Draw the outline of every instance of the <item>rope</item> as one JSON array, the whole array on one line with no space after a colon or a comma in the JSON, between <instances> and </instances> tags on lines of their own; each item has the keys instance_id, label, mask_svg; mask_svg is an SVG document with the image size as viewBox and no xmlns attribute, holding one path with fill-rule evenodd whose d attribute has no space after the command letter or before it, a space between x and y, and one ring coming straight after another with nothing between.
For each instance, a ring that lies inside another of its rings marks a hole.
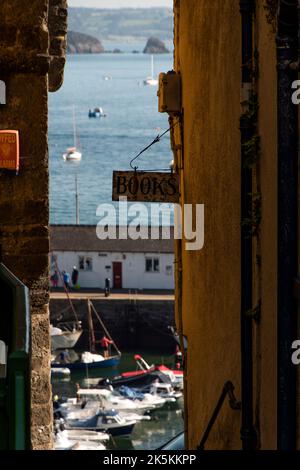
<instances>
[{"instance_id":1,"label":"rope","mask_svg":"<svg viewBox=\"0 0 300 470\"><path fill-rule=\"evenodd\" d=\"M69 306L57 312L55 312L55 314L56 316L61 315L67 311L71 309L71 307Z\"/></svg>"},{"instance_id":2,"label":"rope","mask_svg":"<svg viewBox=\"0 0 300 470\"><path fill-rule=\"evenodd\" d=\"M65 285L61 271L59 269L57 262L57 260L55 260L55 263L56 269L58 273L63 286L64 290L66 294L71 308L76 319L77 323L79 323L79 319L73 304L68 291Z\"/></svg>"},{"instance_id":3,"label":"rope","mask_svg":"<svg viewBox=\"0 0 300 470\"><path fill-rule=\"evenodd\" d=\"M95 308L93 304L90 300L88 300L89 304L90 304L92 309L106 334L110 339L116 350L119 356L121 356L121 352L120 351L116 345L113 339L110 335L104 324Z\"/></svg>"}]
</instances>

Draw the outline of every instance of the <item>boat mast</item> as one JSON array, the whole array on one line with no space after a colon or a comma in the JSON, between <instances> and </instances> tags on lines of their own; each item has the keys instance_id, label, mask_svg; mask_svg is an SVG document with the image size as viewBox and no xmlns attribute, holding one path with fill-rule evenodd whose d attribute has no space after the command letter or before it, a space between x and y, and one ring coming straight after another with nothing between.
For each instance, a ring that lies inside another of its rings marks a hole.
<instances>
[{"instance_id":1,"label":"boat mast","mask_svg":"<svg viewBox=\"0 0 300 470\"><path fill-rule=\"evenodd\" d=\"M88 314L88 320L89 334L89 338L90 352L94 352L96 351L95 347L96 341L95 337L93 321L92 317L91 304L89 299L87 300Z\"/></svg>"},{"instance_id":2,"label":"boat mast","mask_svg":"<svg viewBox=\"0 0 300 470\"><path fill-rule=\"evenodd\" d=\"M76 320L77 325L79 325L80 324L78 316L69 293L68 289L67 289L61 272L58 266L57 260L55 260L55 266L60 279L64 289L66 295L72 311Z\"/></svg>"},{"instance_id":3,"label":"boat mast","mask_svg":"<svg viewBox=\"0 0 300 470\"><path fill-rule=\"evenodd\" d=\"M152 54L151 56L151 77L153 80L154 76L154 58Z\"/></svg>"},{"instance_id":4,"label":"boat mast","mask_svg":"<svg viewBox=\"0 0 300 470\"><path fill-rule=\"evenodd\" d=\"M90 299L88 299L88 302L91 308L99 322L103 329L105 333L112 342L113 345L119 356L121 356L121 353L113 339L110 334L100 317L94 305ZM97 341L94 342L97 343Z\"/></svg>"},{"instance_id":5,"label":"boat mast","mask_svg":"<svg viewBox=\"0 0 300 470\"><path fill-rule=\"evenodd\" d=\"M74 148L76 148L76 143L77 145L76 138L76 128L75 113L75 106L73 106L73 132L74 144Z\"/></svg>"},{"instance_id":6,"label":"boat mast","mask_svg":"<svg viewBox=\"0 0 300 470\"><path fill-rule=\"evenodd\" d=\"M80 223L79 205L79 199L78 188L78 184L77 175L75 175L75 192L76 210L76 225L79 225Z\"/></svg>"}]
</instances>

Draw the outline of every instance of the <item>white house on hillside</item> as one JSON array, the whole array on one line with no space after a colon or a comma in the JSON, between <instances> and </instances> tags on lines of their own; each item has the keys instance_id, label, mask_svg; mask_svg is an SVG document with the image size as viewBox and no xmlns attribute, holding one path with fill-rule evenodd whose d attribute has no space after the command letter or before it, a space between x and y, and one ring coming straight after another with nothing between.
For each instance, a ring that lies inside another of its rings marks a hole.
<instances>
[{"instance_id":1,"label":"white house on hillside","mask_svg":"<svg viewBox=\"0 0 300 470\"><path fill-rule=\"evenodd\" d=\"M79 272L79 285L83 288L105 288L105 278L111 279L111 287L117 289L163 289L170 290L174 289L174 272L173 231L171 227L171 239L166 240L161 238L157 240L130 240L101 240L97 238L95 226L72 225L53 225L50 229L50 235L51 251L50 256L51 274L53 274L57 266L60 271L65 271L71 274L75 265ZM58 285L62 285L60 280Z\"/></svg>"}]
</instances>

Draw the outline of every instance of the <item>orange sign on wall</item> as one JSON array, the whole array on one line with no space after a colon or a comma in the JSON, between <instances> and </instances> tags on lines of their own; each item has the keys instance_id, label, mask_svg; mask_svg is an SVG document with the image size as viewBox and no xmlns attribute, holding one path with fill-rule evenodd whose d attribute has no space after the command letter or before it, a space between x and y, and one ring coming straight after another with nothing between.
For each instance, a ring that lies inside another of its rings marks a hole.
<instances>
[{"instance_id":1,"label":"orange sign on wall","mask_svg":"<svg viewBox=\"0 0 300 470\"><path fill-rule=\"evenodd\" d=\"M0 130L0 169L5 169L19 171L19 132L15 130Z\"/></svg>"}]
</instances>

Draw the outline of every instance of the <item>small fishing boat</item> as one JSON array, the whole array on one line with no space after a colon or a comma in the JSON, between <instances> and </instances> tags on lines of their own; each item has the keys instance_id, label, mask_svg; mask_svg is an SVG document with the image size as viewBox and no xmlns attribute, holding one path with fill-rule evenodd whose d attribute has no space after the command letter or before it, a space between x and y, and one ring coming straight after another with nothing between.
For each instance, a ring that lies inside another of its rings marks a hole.
<instances>
[{"instance_id":1,"label":"small fishing boat","mask_svg":"<svg viewBox=\"0 0 300 470\"><path fill-rule=\"evenodd\" d=\"M88 438L84 439L80 439L77 435L75 439L70 436L68 430L57 432L54 436L54 449L57 450L89 450L87 451L93 450L97 451L102 450L106 450L105 446L101 442L90 441Z\"/></svg>"},{"instance_id":2,"label":"small fishing boat","mask_svg":"<svg viewBox=\"0 0 300 470\"><path fill-rule=\"evenodd\" d=\"M111 389L104 388L98 389L81 389L77 391L77 396L84 400L90 399L99 401L103 409L115 409L119 411L134 412L141 414L162 407L166 401L162 398L158 396L154 396L148 393L137 393L130 390L127 386L119 391L114 390L112 386Z\"/></svg>"},{"instance_id":3,"label":"small fishing boat","mask_svg":"<svg viewBox=\"0 0 300 470\"><path fill-rule=\"evenodd\" d=\"M108 411L112 407L105 407L102 400L97 400L95 394L95 399L84 402L77 402L77 399L72 402L69 401L65 403L62 403L58 409L64 420L68 421L71 420L79 420L88 419L92 417L100 411L107 409ZM114 407L113 409L117 411L120 415L123 418L127 421L148 421L152 419L147 412L145 413L145 407L142 412L144 414L140 414L132 402L130 407L126 406L126 402L124 400L125 408L120 408Z\"/></svg>"},{"instance_id":4,"label":"small fishing boat","mask_svg":"<svg viewBox=\"0 0 300 470\"><path fill-rule=\"evenodd\" d=\"M101 107L97 107L99 108L95 108L92 112L92 110L89 110L88 117L91 118L96 118L107 117L107 113L106 115Z\"/></svg>"},{"instance_id":5,"label":"small fishing boat","mask_svg":"<svg viewBox=\"0 0 300 470\"><path fill-rule=\"evenodd\" d=\"M67 429L76 429L91 430L103 432L103 431L108 433L113 436L129 436L132 432L137 420L128 421L119 415L118 411L114 410L108 410L100 411L92 417L87 419L66 420Z\"/></svg>"},{"instance_id":6,"label":"small fishing boat","mask_svg":"<svg viewBox=\"0 0 300 470\"><path fill-rule=\"evenodd\" d=\"M174 389L171 384L159 383L159 381L155 381L151 386L149 392L151 395L158 396L162 398L166 399L167 402L173 403L175 402L183 396L182 392Z\"/></svg>"},{"instance_id":7,"label":"small fishing boat","mask_svg":"<svg viewBox=\"0 0 300 470\"><path fill-rule=\"evenodd\" d=\"M118 388L125 385L130 387L137 388L141 389L147 386L149 386L158 379L162 383L171 383L171 379L153 368L152 370L138 371L123 373L121 375L117 376L111 380L112 385L116 388ZM105 385L106 379L100 379L97 386L101 386Z\"/></svg>"},{"instance_id":8,"label":"small fishing boat","mask_svg":"<svg viewBox=\"0 0 300 470\"><path fill-rule=\"evenodd\" d=\"M92 302L88 299L88 322L89 328L90 350L82 353L76 353L72 350L72 354L65 354L65 351L58 353L51 363L51 369L66 367L72 372L81 372L79 371L95 373L104 368L108 368L116 366L119 364L121 357L121 353L114 342L104 324L99 314L96 310ZM117 353L112 355L109 350L104 351L104 356L94 353L96 349L96 344L102 342L96 340L95 336L92 312L96 316L103 330L109 339L109 341Z\"/></svg>"},{"instance_id":9,"label":"small fishing boat","mask_svg":"<svg viewBox=\"0 0 300 470\"><path fill-rule=\"evenodd\" d=\"M97 371L101 369L106 368L112 367L118 365L120 361L120 355L111 356L106 358L98 354L99 360L92 360L90 361L83 358L86 352L78 355L78 359L73 362L68 363L64 363L60 362L60 358L58 357L55 358L54 362L51 363L51 369L61 368L63 363L71 372L91 370L93 371Z\"/></svg>"},{"instance_id":10,"label":"small fishing boat","mask_svg":"<svg viewBox=\"0 0 300 470\"><path fill-rule=\"evenodd\" d=\"M82 158L82 153L75 147L70 147L70 149L69 147L64 155L63 153L63 159L66 161L80 161Z\"/></svg>"},{"instance_id":11,"label":"small fishing boat","mask_svg":"<svg viewBox=\"0 0 300 470\"><path fill-rule=\"evenodd\" d=\"M134 357L135 361L136 359L137 367L142 371L150 370L152 369L157 370L170 377L172 382L174 379L174 375L175 377L175 381L179 382L183 381L183 371L179 369L171 369L162 364L160 365L152 365L150 366L143 357L138 354L137 353Z\"/></svg>"},{"instance_id":12,"label":"small fishing boat","mask_svg":"<svg viewBox=\"0 0 300 470\"><path fill-rule=\"evenodd\" d=\"M115 409L118 413L122 413L123 417L128 421L127 415L130 414L131 418L133 413L136 415L143 415L156 408L159 401L155 400L156 406L148 401L149 400L136 401L126 398L120 395L116 395L107 390L91 389L77 391L78 401L72 403L69 401L60 405L59 410L63 417L67 420L82 419L86 419L91 417L98 413L98 411ZM159 402L161 406L166 402L161 400Z\"/></svg>"},{"instance_id":13,"label":"small fishing boat","mask_svg":"<svg viewBox=\"0 0 300 470\"><path fill-rule=\"evenodd\" d=\"M158 84L158 80L154 78L154 59L152 54L151 57L151 75L144 80L144 85L149 86L157 86Z\"/></svg>"},{"instance_id":14,"label":"small fishing boat","mask_svg":"<svg viewBox=\"0 0 300 470\"><path fill-rule=\"evenodd\" d=\"M133 387L144 387L153 383L158 379L160 383L170 383L174 387L181 389L183 389L183 371L170 369L164 365L150 365L139 355L135 355L134 357L137 363L138 370L126 372L123 373L119 376L112 380L113 387L118 387L122 385L127 385ZM102 385L101 380L98 385Z\"/></svg>"}]
</instances>

